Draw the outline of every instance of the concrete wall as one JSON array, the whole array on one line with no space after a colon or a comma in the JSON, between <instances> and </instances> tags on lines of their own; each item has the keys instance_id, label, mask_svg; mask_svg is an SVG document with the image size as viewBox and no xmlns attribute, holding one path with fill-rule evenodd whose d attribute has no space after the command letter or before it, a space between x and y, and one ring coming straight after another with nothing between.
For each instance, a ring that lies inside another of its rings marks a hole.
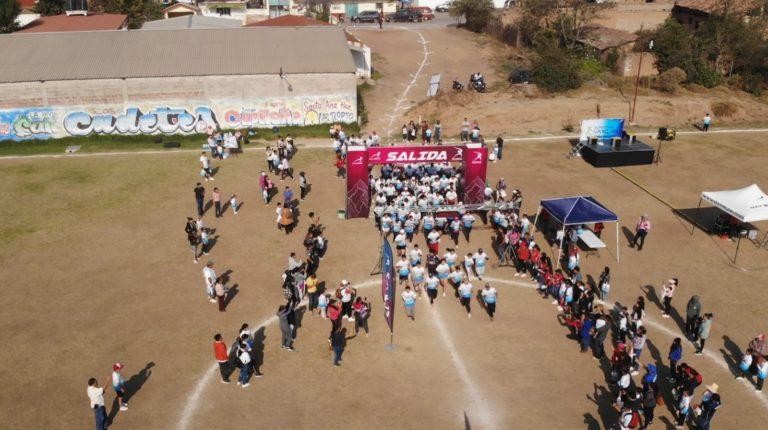
<instances>
[{"instance_id":1,"label":"concrete wall","mask_svg":"<svg viewBox=\"0 0 768 430\"><path fill-rule=\"evenodd\" d=\"M97 133L103 134L170 133L200 132L212 127L221 129L251 127L264 127L341 122L349 123L357 120L356 81L355 74L288 74L282 79L276 75L220 76L67 81L59 81L0 84L0 139L22 139L59 137Z\"/></svg>"}]
</instances>

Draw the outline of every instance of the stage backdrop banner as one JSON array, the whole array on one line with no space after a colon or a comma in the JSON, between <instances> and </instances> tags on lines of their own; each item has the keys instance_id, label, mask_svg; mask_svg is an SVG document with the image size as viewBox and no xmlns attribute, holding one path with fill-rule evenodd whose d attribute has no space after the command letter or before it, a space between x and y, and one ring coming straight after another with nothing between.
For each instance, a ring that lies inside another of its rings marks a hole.
<instances>
[{"instance_id":1,"label":"stage backdrop banner","mask_svg":"<svg viewBox=\"0 0 768 430\"><path fill-rule=\"evenodd\" d=\"M611 139L614 137L622 137L624 128L624 119L616 118L607 118L605 119L589 119L581 121L580 141L585 142L587 141L589 137L595 137L602 141Z\"/></svg>"},{"instance_id":2,"label":"stage backdrop banner","mask_svg":"<svg viewBox=\"0 0 768 430\"><path fill-rule=\"evenodd\" d=\"M404 146L402 147L373 147L368 149L368 162L371 164L397 164L420 163L462 162L464 155L464 148L460 146L422 146L416 147Z\"/></svg>"},{"instance_id":3,"label":"stage backdrop banner","mask_svg":"<svg viewBox=\"0 0 768 430\"><path fill-rule=\"evenodd\" d=\"M395 293L395 286L394 265L392 249L387 239L383 238L381 262L382 278L381 292L384 305L384 313L385 319L390 329L391 334L393 331L394 313Z\"/></svg>"},{"instance_id":4,"label":"stage backdrop banner","mask_svg":"<svg viewBox=\"0 0 768 430\"><path fill-rule=\"evenodd\" d=\"M479 144L466 144L465 159L463 164L464 168L464 186L463 203L468 204L476 204L484 202L485 181L487 168L488 154L488 149Z\"/></svg>"},{"instance_id":5,"label":"stage backdrop banner","mask_svg":"<svg viewBox=\"0 0 768 430\"><path fill-rule=\"evenodd\" d=\"M370 205L370 196L368 178L368 153L365 147L349 146L346 163L347 173L347 177L346 218L367 218L369 213Z\"/></svg>"}]
</instances>

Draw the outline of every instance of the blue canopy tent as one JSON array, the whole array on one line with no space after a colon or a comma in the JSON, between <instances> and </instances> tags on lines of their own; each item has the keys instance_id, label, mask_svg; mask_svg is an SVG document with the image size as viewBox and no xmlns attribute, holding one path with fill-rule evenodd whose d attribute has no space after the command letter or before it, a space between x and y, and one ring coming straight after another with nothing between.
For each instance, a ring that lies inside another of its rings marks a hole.
<instances>
[{"instance_id":1,"label":"blue canopy tent","mask_svg":"<svg viewBox=\"0 0 768 430\"><path fill-rule=\"evenodd\" d=\"M618 216L600 203L591 196L576 196L553 199L541 200L539 209L538 209L534 225L536 225L542 209L546 211L563 225L563 231L560 242L560 250L562 250L563 240L566 226L587 224L601 222L616 222L616 257L619 262L619 233Z\"/></svg>"}]
</instances>

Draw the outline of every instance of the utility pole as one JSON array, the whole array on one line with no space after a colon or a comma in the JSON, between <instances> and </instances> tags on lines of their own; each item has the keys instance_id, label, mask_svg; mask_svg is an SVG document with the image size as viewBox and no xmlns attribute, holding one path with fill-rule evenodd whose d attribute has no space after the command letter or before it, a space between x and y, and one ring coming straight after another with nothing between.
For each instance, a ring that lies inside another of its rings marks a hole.
<instances>
[{"instance_id":1,"label":"utility pole","mask_svg":"<svg viewBox=\"0 0 768 430\"><path fill-rule=\"evenodd\" d=\"M631 124L634 120L638 93L640 77L642 66L644 51L641 51L637 74L636 78L636 82L633 101L632 108L629 120ZM648 47L652 51L654 42L655 41L651 40ZM642 25L641 30L642 32Z\"/></svg>"}]
</instances>

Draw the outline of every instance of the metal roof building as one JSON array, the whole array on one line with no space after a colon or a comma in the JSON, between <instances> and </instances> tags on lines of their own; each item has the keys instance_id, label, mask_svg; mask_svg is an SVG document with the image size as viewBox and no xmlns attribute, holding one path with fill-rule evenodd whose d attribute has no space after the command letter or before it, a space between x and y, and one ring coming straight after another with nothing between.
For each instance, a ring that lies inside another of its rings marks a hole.
<instances>
[{"instance_id":1,"label":"metal roof building","mask_svg":"<svg viewBox=\"0 0 768 430\"><path fill-rule=\"evenodd\" d=\"M26 140L94 134L165 134L203 132L213 129L234 129L353 122L357 120L356 65L342 28L324 27L287 27L107 31L0 35L0 135L0 139Z\"/></svg>"},{"instance_id":2,"label":"metal roof building","mask_svg":"<svg viewBox=\"0 0 768 430\"><path fill-rule=\"evenodd\" d=\"M355 73L356 69L343 30L335 27L266 27L260 28L211 29L152 31L125 31L15 34L0 36L0 83L40 81L190 76L276 74L282 69L284 73Z\"/></svg>"},{"instance_id":3,"label":"metal roof building","mask_svg":"<svg viewBox=\"0 0 768 430\"><path fill-rule=\"evenodd\" d=\"M191 29L203 29L226 28L238 28L242 26L240 21L232 19L198 15L185 15L176 17L146 22L142 26L141 30L168 30Z\"/></svg>"}]
</instances>

